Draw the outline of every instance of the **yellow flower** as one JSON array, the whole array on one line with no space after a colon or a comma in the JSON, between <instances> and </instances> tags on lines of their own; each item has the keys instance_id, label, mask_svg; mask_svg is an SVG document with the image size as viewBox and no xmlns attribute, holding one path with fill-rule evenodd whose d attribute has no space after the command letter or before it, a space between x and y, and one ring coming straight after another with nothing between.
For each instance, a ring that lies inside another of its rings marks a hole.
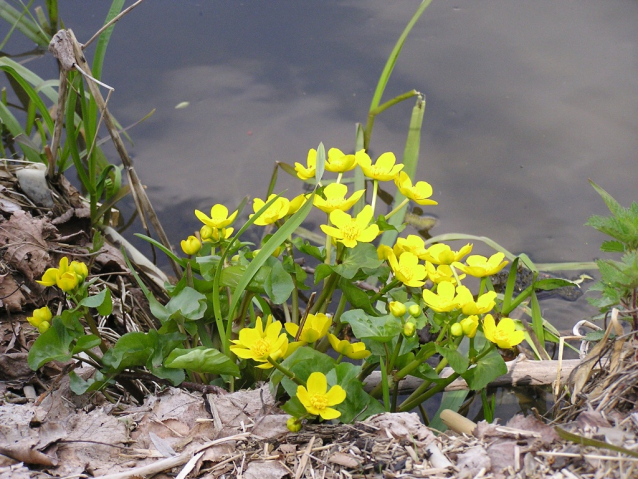
<instances>
[{"instance_id":1,"label":"yellow flower","mask_svg":"<svg viewBox=\"0 0 638 479\"><path fill-rule=\"evenodd\" d=\"M399 258L403 252L410 252L416 255L420 259L425 259L424 255L427 251L425 247L424 239L419 236L415 235L408 235L408 238L397 238L396 242L393 248L394 254Z\"/></svg>"},{"instance_id":2,"label":"yellow flower","mask_svg":"<svg viewBox=\"0 0 638 479\"><path fill-rule=\"evenodd\" d=\"M377 249L378 259L384 261L389 259L391 255L394 255L393 249L386 245L382 244L380 244Z\"/></svg>"},{"instance_id":3,"label":"yellow flower","mask_svg":"<svg viewBox=\"0 0 638 479\"><path fill-rule=\"evenodd\" d=\"M411 322L406 322L403 327L403 333L405 337L412 337L416 331L416 327L415 323Z\"/></svg>"},{"instance_id":4,"label":"yellow flower","mask_svg":"<svg viewBox=\"0 0 638 479\"><path fill-rule=\"evenodd\" d=\"M271 317L268 318L265 328L262 325L261 317L257 317L255 328L245 328L240 331L238 340L231 340L235 344L229 348L238 357L242 359L252 359L257 362L264 363L256 367L263 369L269 369L273 367L269 362L269 358L273 360L277 360L283 357L286 353L288 346L288 340L285 333L280 333L283 325L278 321L273 322Z\"/></svg>"},{"instance_id":5,"label":"yellow flower","mask_svg":"<svg viewBox=\"0 0 638 479\"><path fill-rule=\"evenodd\" d=\"M483 329L485 337L490 341L494 343L501 349L508 349L522 342L524 338L524 331L515 331L515 324L513 320L507 317L501 318L497 326L492 315L488 313L483 320Z\"/></svg>"},{"instance_id":6,"label":"yellow flower","mask_svg":"<svg viewBox=\"0 0 638 479\"><path fill-rule=\"evenodd\" d=\"M469 275L480 278L493 275L502 270L508 263L508 261L503 261L504 255L501 251L491 256L489 259L483 256L477 255L471 255L466 260L466 265L456 262L452 265Z\"/></svg>"},{"instance_id":7,"label":"yellow flower","mask_svg":"<svg viewBox=\"0 0 638 479\"><path fill-rule=\"evenodd\" d=\"M361 197L365 192L365 190L361 190L354 192L347 201L345 197L347 193L347 186L343 184L332 183L325 187L323 193L327 199L323 199L320 195L315 195L314 200L314 205L322 211L326 213L330 213L337 209L344 211L349 210Z\"/></svg>"},{"instance_id":8,"label":"yellow flower","mask_svg":"<svg viewBox=\"0 0 638 479\"><path fill-rule=\"evenodd\" d=\"M46 306L41 308L33 310L33 316L27 318L27 321L32 325L38 329L40 333L44 333L51 326L52 313L49 308Z\"/></svg>"},{"instance_id":9,"label":"yellow flower","mask_svg":"<svg viewBox=\"0 0 638 479\"><path fill-rule=\"evenodd\" d=\"M320 416L325 420L335 419L341 416L340 412L330 407L342 403L346 398L346 392L340 385L334 385L328 392L327 385L327 378L323 373L317 372L313 372L308 378L307 383L307 387L301 386L297 386L297 397L302 404L310 414Z\"/></svg>"},{"instance_id":10,"label":"yellow flower","mask_svg":"<svg viewBox=\"0 0 638 479\"><path fill-rule=\"evenodd\" d=\"M413 185L409 175L402 170L394 179L396 185L399 190L405 197L410 199L420 205L437 205L438 202L428 199L433 193L431 185L424 181L420 181Z\"/></svg>"},{"instance_id":11,"label":"yellow flower","mask_svg":"<svg viewBox=\"0 0 638 479\"><path fill-rule=\"evenodd\" d=\"M427 275L425 266L418 263L418 257L410 252L404 252L398 260L394 254L390 255L389 262L391 268L396 278L408 287L419 287L424 285L426 276Z\"/></svg>"},{"instance_id":12,"label":"yellow flower","mask_svg":"<svg viewBox=\"0 0 638 479\"><path fill-rule=\"evenodd\" d=\"M340 210L334 210L330 215L330 220L336 227L325 225L320 225L323 232L341 242L347 247L351 248L356 246L358 241L366 243L372 241L379 235L379 227L375 224L370 225L373 216L373 212L370 205L366 205L358 215L354 218L348 214Z\"/></svg>"},{"instance_id":13,"label":"yellow flower","mask_svg":"<svg viewBox=\"0 0 638 479\"><path fill-rule=\"evenodd\" d=\"M226 239L230 237L234 231L234 228L231 227L227 228L214 228L204 224L200 230L200 236L204 242L216 243L222 240Z\"/></svg>"},{"instance_id":14,"label":"yellow flower","mask_svg":"<svg viewBox=\"0 0 638 479\"><path fill-rule=\"evenodd\" d=\"M449 282L456 285L456 279L453 274L451 267L448 265L442 265L436 266L427 260L425 264L428 275L428 277L433 283L438 284L444 282ZM462 279L466 277L465 273L458 275L459 279Z\"/></svg>"},{"instance_id":15,"label":"yellow flower","mask_svg":"<svg viewBox=\"0 0 638 479\"><path fill-rule=\"evenodd\" d=\"M195 214L201 222L213 228L223 228L231 224L239 213L236 211L229 216L229 211L225 205L217 204L211 208L211 216L209 217L204 213L198 210L195 210Z\"/></svg>"},{"instance_id":16,"label":"yellow flower","mask_svg":"<svg viewBox=\"0 0 638 479\"><path fill-rule=\"evenodd\" d=\"M314 178L316 173L316 159L317 151L314 149L310 149L307 156L307 167L295 161L295 170L299 178L305 181L311 178Z\"/></svg>"},{"instance_id":17,"label":"yellow flower","mask_svg":"<svg viewBox=\"0 0 638 479\"><path fill-rule=\"evenodd\" d=\"M336 148L331 148L328 152L328 156L326 160L325 167L327 171L338 173L342 173L350 171L356 167L357 162L354 154L346 155L340 150Z\"/></svg>"},{"instance_id":18,"label":"yellow flower","mask_svg":"<svg viewBox=\"0 0 638 479\"><path fill-rule=\"evenodd\" d=\"M307 200L309 195L301 194L291 200L290 201L288 212L289 213L286 214L291 215L295 213L304 205Z\"/></svg>"},{"instance_id":19,"label":"yellow flower","mask_svg":"<svg viewBox=\"0 0 638 479\"><path fill-rule=\"evenodd\" d=\"M371 160L365 150L361 150L355 154L357 163L361 166L364 173L364 175L373 180L386 181L392 181L404 167L402 164L396 165L396 158L394 154L390 152L383 153L377 160L374 166Z\"/></svg>"},{"instance_id":20,"label":"yellow flower","mask_svg":"<svg viewBox=\"0 0 638 479\"><path fill-rule=\"evenodd\" d=\"M460 260L464 256L471 252L473 245L469 244L466 245L458 251L452 251L449 245L441 243L437 243L426 250L424 254L424 259L438 265L449 265Z\"/></svg>"},{"instance_id":21,"label":"yellow flower","mask_svg":"<svg viewBox=\"0 0 638 479\"><path fill-rule=\"evenodd\" d=\"M493 291L486 292L478 298L476 302L475 302L472 294L468 288L462 285L458 285L456 290L458 299L458 303L462 310L463 314L468 315L475 315L487 313L492 310L495 305L495 300L497 293Z\"/></svg>"},{"instance_id":22,"label":"yellow flower","mask_svg":"<svg viewBox=\"0 0 638 479\"><path fill-rule=\"evenodd\" d=\"M69 265L68 257L63 257L60 261L59 268L50 268L46 270L41 279L36 281L40 284L46 287L56 285L65 292L69 292L77 287L79 283L83 282L88 275L88 270L85 264L74 261Z\"/></svg>"},{"instance_id":23,"label":"yellow flower","mask_svg":"<svg viewBox=\"0 0 638 479\"><path fill-rule=\"evenodd\" d=\"M455 286L450 282L442 282L438 284L436 293L434 293L430 290L424 289L422 294L425 303L433 310L437 312L450 312L458 307L458 298L455 294Z\"/></svg>"},{"instance_id":24,"label":"yellow flower","mask_svg":"<svg viewBox=\"0 0 638 479\"><path fill-rule=\"evenodd\" d=\"M467 337L472 338L476 335L477 328L479 323L477 315L473 315L465 318L460 322L464 333Z\"/></svg>"},{"instance_id":25,"label":"yellow flower","mask_svg":"<svg viewBox=\"0 0 638 479\"><path fill-rule=\"evenodd\" d=\"M79 278L79 281L84 281L88 276L88 269L85 263L76 261L72 261L69 267L69 269L73 271Z\"/></svg>"},{"instance_id":26,"label":"yellow flower","mask_svg":"<svg viewBox=\"0 0 638 479\"><path fill-rule=\"evenodd\" d=\"M303 330L299 336L299 341L306 343L312 343L325 336L326 335L331 324L331 318L322 313L315 314L308 314L308 315L303 326ZM286 323L285 326L286 331L294 338L296 338L299 329L299 325L292 323Z\"/></svg>"},{"instance_id":27,"label":"yellow flower","mask_svg":"<svg viewBox=\"0 0 638 479\"><path fill-rule=\"evenodd\" d=\"M453 325L452 323L450 330L451 334L455 337L459 337L463 335L464 334L462 326L460 323L454 323Z\"/></svg>"},{"instance_id":28,"label":"yellow flower","mask_svg":"<svg viewBox=\"0 0 638 479\"><path fill-rule=\"evenodd\" d=\"M365 345L363 342L351 343L346 340L339 340L334 334L328 334L328 338L331 345L334 350L341 355L342 355L354 360L363 359L369 356L371 352L365 349Z\"/></svg>"},{"instance_id":29,"label":"yellow flower","mask_svg":"<svg viewBox=\"0 0 638 479\"><path fill-rule=\"evenodd\" d=\"M181 240L181 247L185 254L191 256L189 255L194 255L198 253L201 248L201 243L197 237L191 235L185 240Z\"/></svg>"},{"instance_id":30,"label":"yellow flower","mask_svg":"<svg viewBox=\"0 0 638 479\"><path fill-rule=\"evenodd\" d=\"M290 201L284 197L280 197L269 206L254 223L254 224L262 226L272 224L283 218L288 214L290 207ZM253 201L253 209L255 213L261 209L265 204L266 202L256 197ZM273 194L269 196L268 201L277 196ZM250 215L251 219L254 215Z\"/></svg>"}]
</instances>

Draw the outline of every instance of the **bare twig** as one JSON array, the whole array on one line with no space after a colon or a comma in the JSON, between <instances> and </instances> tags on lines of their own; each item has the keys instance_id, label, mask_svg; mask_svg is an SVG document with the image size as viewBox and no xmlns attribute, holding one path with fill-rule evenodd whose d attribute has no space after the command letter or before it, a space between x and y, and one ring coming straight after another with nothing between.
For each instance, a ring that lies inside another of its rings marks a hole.
<instances>
[{"instance_id":1,"label":"bare twig","mask_svg":"<svg viewBox=\"0 0 638 479\"><path fill-rule=\"evenodd\" d=\"M145 0L139 0L124 10L107 23L101 28L83 45L82 44L82 49L86 49L102 32L118 21L124 16L137 6Z\"/></svg>"}]
</instances>

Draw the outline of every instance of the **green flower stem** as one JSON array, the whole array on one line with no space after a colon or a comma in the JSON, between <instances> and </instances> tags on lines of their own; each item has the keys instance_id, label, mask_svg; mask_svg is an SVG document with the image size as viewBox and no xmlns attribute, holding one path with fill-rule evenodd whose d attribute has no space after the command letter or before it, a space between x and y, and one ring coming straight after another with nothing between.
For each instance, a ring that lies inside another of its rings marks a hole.
<instances>
[{"instance_id":1,"label":"green flower stem","mask_svg":"<svg viewBox=\"0 0 638 479\"><path fill-rule=\"evenodd\" d=\"M324 282L324 287L319 297L316 302L310 310L310 314L315 314L319 311L325 306L326 309L329 303L338 281L338 274L333 272L327 279L325 283Z\"/></svg>"},{"instance_id":2,"label":"green flower stem","mask_svg":"<svg viewBox=\"0 0 638 479\"><path fill-rule=\"evenodd\" d=\"M336 364L339 364L343 358L344 356L343 354L339 354L339 355L336 360Z\"/></svg>"},{"instance_id":3,"label":"green flower stem","mask_svg":"<svg viewBox=\"0 0 638 479\"><path fill-rule=\"evenodd\" d=\"M486 291L487 285L486 281L487 277L482 277L480 283L479 290L477 296L477 297L480 296Z\"/></svg>"},{"instance_id":4,"label":"green flower stem","mask_svg":"<svg viewBox=\"0 0 638 479\"><path fill-rule=\"evenodd\" d=\"M419 93L415 90L411 90L388 101L374 108L369 111L364 133L364 149L368 150L370 140L376 116L385 110L394 105L417 95ZM419 8L420 12L422 12L421 7ZM422 13L418 13L419 17ZM426 3L430 3L430 0ZM379 89L378 85L377 89ZM380 101L380 94L379 99Z\"/></svg>"},{"instance_id":5,"label":"green flower stem","mask_svg":"<svg viewBox=\"0 0 638 479\"><path fill-rule=\"evenodd\" d=\"M379 357L380 363L381 376L381 380L379 384L382 390L384 406L387 413L390 411L391 402L390 404L388 377L384 362L383 357Z\"/></svg>"},{"instance_id":6,"label":"green flower stem","mask_svg":"<svg viewBox=\"0 0 638 479\"><path fill-rule=\"evenodd\" d=\"M410 201L409 198L405 198L402 202L389 213L385 215L385 219L386 221L390 218L395 214L397 213Z\"/></svg>"},{"instance_id":7,"label":"green flower stem","mask_svg":"<svg viewBox=\"0 0 638 479\"><path fill-rule=\"evenodd\" d=\"M339 184L341 182L343 174L341 171L339 174L338 172L338 178L337 176L336 183Z\"/></svg>"},{"instance_id":8,"label":"green flower stem","mask_svg":"<svg viewBox=\"0 0 638 479\"><path fill-rule=\"evenodd\" d=\"M444 389L461 375L455 372L452 375L445 379L445 382L439 384L428 390L427 388L431 385L431 381L425 381L399 406L398 411L401 412L409 411L413 409L423 402ZM474 358L470 358L470 366L475 364L492 351L496 345L490 343L490 347Z\"/></svg>"},{"instance_id":9,"label":"green flower stem","mask_svg":"<svg viewBox=\"0 0 638 479\"><path fill-rule=\"evenodd\" d=\"M88 307L82 305L81 310L84 317L87 322L92 333L101 339L99 347L103 354L109 349L105 342L100 333L96 323L93 317L90 312Z\"/></svg>"},{"instance_id":10,"label":"green flower stem","mask_svg":"<svg viewBox=\"0 0 638 479\"><path fill-rule=\"evenodd\" d=\"M240 304L239 315L238 313L237 319L240 324L240 330L243 326L247 312L254 294L250 292L246 291L244 296Z\"/></svg>"},{"instance_id":11,"label":"green flower stem","mask_svg":"<svg viewBox=\"0 0 638 479\"><path fill-rule=\"evenodd\" d=\"M358 380L362 382L376 369L377 365L377 363L364 363L360 372L357 378Z\"/></svg>"},{"instance_id":12,"label":"green flower stem","mask_svg":"<svg viewBox=\"0 0 638 479\"><path fill-rule=\"evenodd\" d=\"M370 298L370 302L372 303L376 301L382 296L386 293L400 284L400 281L395 279L385 286L379 292L375 294Z\"/></svg>"},{"instance_id":13,"label":"green flower stem","mask_svg":"<svg viewBox=\"0 0 638 479\"><path fill-rule=\"evenodd\" d=\"M402 333L398 338L397 343L395 347L391 358L388 364L388 373L390 373L394 367L400 351L404 337Z\"/></svg>"},{"instance_id":14,"label":"green flower stem","mask_svg":"<svg viewBox=\"0 0 638 479\"><path fill-rule=\"evenodd\" d=\"M275 368L298 385L306 387L306 384L297 377L290 370L271 358L272 357L268 357L268 362Z\"/></svg>"},{"instance_id":15,"label":"green flower stem","mask_svg":"<svg viewBox=\"0 0 638 479\"><path fill-rule=\"evenodd\" d=\"M379 181L375 179L373 181L373 193L372 198L371 205L373 212L373 219L374 217L374 213L376 209L376 202L378 191L378 185Z\"/></svg>"}]
</instances>

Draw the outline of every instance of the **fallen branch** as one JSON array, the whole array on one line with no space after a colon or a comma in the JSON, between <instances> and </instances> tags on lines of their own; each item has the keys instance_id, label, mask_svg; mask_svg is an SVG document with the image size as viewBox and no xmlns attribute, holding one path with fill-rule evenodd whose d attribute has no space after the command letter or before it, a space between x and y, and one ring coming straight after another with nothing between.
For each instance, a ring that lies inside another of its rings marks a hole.
<instances>
[{"instance_id":1,"label":"fallen branch","mask_svg":"<svg viewBox=\"0 0 638 479\"><path fill-rule=\"evenodd\" d=\"M556 380L560 361L551 360L541 361L523 359L506 362L508 373L501 376L489 383L489 387L508 386L533 386L550 385ZM412 392L424 382L421 378L409 377L399 382L399 394L407 394ZM573 369L581 363L579 359L573 360L563 360L560 371L561 382L566 380ZM366 391L371 391L381 380L381 372L375 371L366 380L364 387ZM445 391L461 390L468 389L468 385L463 379L459 378L446 387ZM440 376L442 378L448 377L454 373L453 368L444 368Z\"/></svg>"}]
</instances>

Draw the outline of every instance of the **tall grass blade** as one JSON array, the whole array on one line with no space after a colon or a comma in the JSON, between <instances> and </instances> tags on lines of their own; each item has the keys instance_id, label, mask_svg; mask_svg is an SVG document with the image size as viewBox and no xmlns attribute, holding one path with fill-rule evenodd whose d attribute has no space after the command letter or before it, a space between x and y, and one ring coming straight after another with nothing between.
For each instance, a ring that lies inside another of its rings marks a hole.
<instances>
[{"instance_id":1,"label":"tall grass blade","mask_svg":"<svg viewBox=\"0 0 638 479\"><path fill-rule=\"evenodd\" d=\"M27 17L30 16L28 9L33 2L33 0L27 5L24 8L23 13L17 10L4 0L0 0L0 17L2 18L14 28L18 29L22 33L28 38L39 46L46 48L50 40L50 39L42 30L37 23ZM3 44L9 39L6 37Z\"/></svg>"},{"instance_id":2,"label":"tall grass blade","mask_svg":"<svg viewBox=\"0 0 638 479\"><path fill-rule=\"evenodd\" d=\"M360 168L355 168L354 173L354 191L359 191L365 189L365 180L363 172ZM363 149L364 149L364 128L359 122L356 127L355 153ZM362 210L365 205L365 195L363 195L355 204L353 208L353 215L357 215Z\"/></svg>"},{"instance_id":3,"label":"tall grass blade","mask_svg":"<svg viewBox=\"0 0 638 479\"><path fill-rule=\"evenodd\" d=\"M0 70L4 71L11 75L24 91L34 105L37 110L39 110L42 117L50 134L53 132L54 123L45 104L39 96L36 90L26 81L12 68L8 66L0 66Z\"/></svg>"},{"instance_id":4,"label":"tall grass blade","mask_svg":"<svg viewBox=\"0 0 638 479\"><path fill-rule=\"evenodd\" d=\"M0 120L20 145L22 151L27 159L32 162L43 162L38 151L32 148L27 146L22 142L17 141L17 137L21 135L25 138L28 139L28 138L20 123L2 101L0 104Z\"/></svg>"},{"instance_id":5,"label":"tall grass blade","mask_svg":"<svg viewBox=\"0 0 638 479\"><path fill-rule=\"evenodd\" d=\"M420 144L422 123L426 104L423 96L419 96L412 112L409 130L404 151L403 160L404 167L403 169L414 182L416 174L419 158ZM407 205L389 219L388 223L396 227L400 226L404 221L408 205ZM398 235L398 231L394 230L387 230L382 234L380 244L393 245ZM402 203L405 197L400 191L396 191L395 198L391 209L393 209Z\"/></svg>"},{"instance_id":6,"label":"tall grass blade","mask_svg":"<svg viewBox=\"0 0 638 479\"><path fill-rule=\"evenodd\" d=\"M369 109L370 113L378 107L394 67L408 35L422 14L433 0L423 0L421 4L406 26L396 43L385 65L375 90L371 104ZM371 135L374 123L374 116L369 115L365 130L364 148L368 149Z\"/></svg>"}]
</instances>

